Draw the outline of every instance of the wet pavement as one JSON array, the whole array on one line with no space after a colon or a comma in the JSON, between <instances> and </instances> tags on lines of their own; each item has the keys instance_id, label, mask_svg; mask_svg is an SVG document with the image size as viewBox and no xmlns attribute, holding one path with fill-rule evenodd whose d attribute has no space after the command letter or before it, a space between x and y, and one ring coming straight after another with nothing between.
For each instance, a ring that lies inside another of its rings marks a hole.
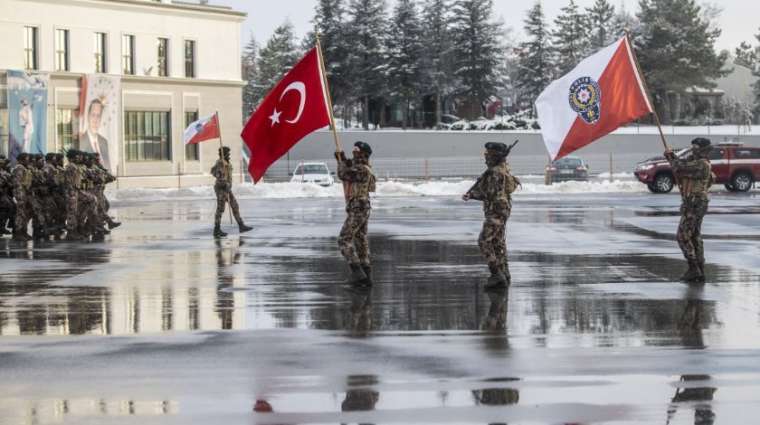
<instances>
[{"instance_id":1,"label":"wet pavement","mask_svg":"<svg viewBox=\"0 0 760 425\"><path fill-rule=\"evenodd\" d=\"M344 216L340 199L241 200L243 214L256 230L241 237L227 224L231 237L218 242L210 238L214 202L207 200L119 204L114 211L125 224L104 243L81 245L62 243L20 244L0 241L0 424L349 424L492 423L745 424L760 416L760 257L759 194L715 194L705 224L708 284L693 288L675 281L685 269L674 236L679 198L675 195L623 194L517 195L508 233L513 284L508 291L484 292L482 286L488 274L476 246L481 216L479 204L442 197L381 198L375 201L370 228L376 284L370 291L350 290L340 284L346 274L334 240Z\"/></svg>"}]
</instances>

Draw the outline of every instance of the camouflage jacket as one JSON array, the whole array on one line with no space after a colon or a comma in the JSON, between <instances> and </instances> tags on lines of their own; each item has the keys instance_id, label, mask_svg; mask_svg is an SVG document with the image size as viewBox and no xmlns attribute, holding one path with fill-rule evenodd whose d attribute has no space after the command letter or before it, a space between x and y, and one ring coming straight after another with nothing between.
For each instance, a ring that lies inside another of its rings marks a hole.
<instances>
[{"instance_id":1,"label":"camouflage jacket","mask_svg":"<svg viewBox=\"0 0 760 425\"><path fill-rule=\"evenodd\" d=\"M13 188L13 178L12 174L4 169L0 169L0 196L12 196Z\"/></svg>"},{"instance_id":2,"label":"camouflage jacket","mask_svg":"<svg viewBox=\"0 0 760 425\"><path fill-rule=\"evenodd\" d=\"M79 165L73 163L69 163L64 170L64 186L66 191L70 192L79 190L82 188L83 178L82 171Z\"/></svg>"},{"instance_id":3,"label":"camouflage jacket","mask_svg":"<svg viewBox=\"0 0 760 425\"><path fill-rule=\"evenodd\" d=\"M51 187L48 183L46 174L43 168L39 168L35 166L30 168L32 175L32 183L33 193L37 196L47 196L50 192Z\"/></svg>"},{"instance_id":4,"label":"camouflage jacket","mask_svg":"<svg viewBox=\"0 0 760 425\"><path fill-rule=\"evenodd\" d=\"M506 215L511 209L511 195L520 183L518 179L511 174L509 167L505 162L500 164L490 167L483 173L476 183L470 190L468 194L471 199L479 200L483 202L483 209L486 215Z\"/></svg>"},{"instance_id":5,"label":"camouflage jacket","mask_svg":"<svg viewBox=\"0 0 760 425\"><path fill-rule=\"evenodd\" d=\"M42 170L45 176L45 179L49 188L51 192L59 193L63 191L63 169L59 168L52 164L47 163Z\"/></svg>"},{"instance_id":6,"label":"camouflage jacket","mask_svg":"<svg viewBox=\"0 0 760 425\"><path fill-rule=\"evenodd\" d=\"M700 197L707 198L709 190L713 182L713 176L709 160L705 159L695 159L691 156L685 159L675 158L669 160L679 185L683 200L693 197Z\"/></svg>"},{"instance_id":7,"label":"camouflage jacket","mask_svg":"<svg viewBox=\"0 0 760 425\"><path fill-rule=\"evenodd\" d=\"M211 174L216 178L215 186L230 189L232 185L232 175L233 169L230 163L219 158L211 170Z\"/></svg>"},{"instance_id":8,"label":"camouflage jacket","mask_svg":"<svg viewBox=\"0 0 760 425\"><path fill-rule=\"evenodd\" d=\"M343 182L346 188L346 192L347 208L370 208L370 193L376 191L376 178L369 164L357 163L350 161L339 161L337 174L339 179Z\"/></svg>"},{"instance_id":9,"label":"camouflage jacket","mask_svg":"<svg viewBox=\"0 0 760 425\"><path fill-rule=\"evenodd\" d=\"M31 190L33 181L33 174L30 169L23 165L19 163L14 167L12 172L13 176L13 185L15 191L21 191L22 194L27 194Z\"/></svg>"}]
</instances>

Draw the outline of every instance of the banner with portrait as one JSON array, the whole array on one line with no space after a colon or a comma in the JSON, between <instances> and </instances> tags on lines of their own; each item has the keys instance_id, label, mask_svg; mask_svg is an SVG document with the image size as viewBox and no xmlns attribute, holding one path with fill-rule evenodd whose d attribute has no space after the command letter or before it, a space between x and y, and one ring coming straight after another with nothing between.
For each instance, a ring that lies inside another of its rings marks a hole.
<instances>
[{"instance_id":1,"label":"banner with portrait","mask_svg":"<svg viewBox=\"0 0 760 425\"><path fill-rule=\"evenodd\" d=\"M39 154L47 154L47 118L49 75L44 73L9 70L7 74L7 98L9 129L8 150L9 156L13 161L20 152Z\"/></svg>"},{"instance_id":2,"label":"banner with portrait","mask_svg":"<svg viewBox=\"0 0 760 425\"><path fill-rule=\"evenodd\" d=\"M119 160L120 146L119 125L121 90L121 77L98 74L90 74L82 77L80 96L80 110L79 149L86 152L99 153L104 167L115 173Z\"/></svg>"}]
</instances>

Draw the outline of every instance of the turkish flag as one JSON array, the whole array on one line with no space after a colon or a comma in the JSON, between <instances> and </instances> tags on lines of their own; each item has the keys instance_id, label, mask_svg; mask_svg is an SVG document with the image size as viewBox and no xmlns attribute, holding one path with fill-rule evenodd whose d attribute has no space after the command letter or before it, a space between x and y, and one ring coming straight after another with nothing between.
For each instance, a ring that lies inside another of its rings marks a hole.
<instances>
[{"instance_id":1,"label":"turkish flag","mask_svg":"<svg viewBox=\"0 0 760 425\"><path fill-rule=\"evenodd\" d=\"M259 181L271 164L278 160L293 146L309 134L330 124L324 84L318 51L314 47L277 84L268 94L246 123L241 135L250 151L249 171L255 182Z\"/></svg>"}]
</instances>

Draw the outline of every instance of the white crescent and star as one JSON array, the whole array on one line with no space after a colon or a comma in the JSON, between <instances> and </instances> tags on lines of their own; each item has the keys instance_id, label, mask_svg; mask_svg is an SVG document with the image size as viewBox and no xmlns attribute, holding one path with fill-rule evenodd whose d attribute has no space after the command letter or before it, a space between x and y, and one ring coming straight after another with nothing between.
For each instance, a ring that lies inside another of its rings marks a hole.
<instances>
[{"instance_id":1,"label":"white crescent and star","mask_svg":"<svg viewBox=\"0 0 760 425\"><path fill-rule=\"evenodd\" d=\"M306 94L306 88L304 82L296 81L288 85L281 94L279 101L281 101L289 91L298 91L300 99L299 108L295 117L291 120L285 120L286 123L293 124L297 122L301 117L305 106ZM269 118L271 122L272 127L276 124L280 124L280 116L283 111L278 111L275 106L273 113Z\"/></svg>"}]
</instances>

